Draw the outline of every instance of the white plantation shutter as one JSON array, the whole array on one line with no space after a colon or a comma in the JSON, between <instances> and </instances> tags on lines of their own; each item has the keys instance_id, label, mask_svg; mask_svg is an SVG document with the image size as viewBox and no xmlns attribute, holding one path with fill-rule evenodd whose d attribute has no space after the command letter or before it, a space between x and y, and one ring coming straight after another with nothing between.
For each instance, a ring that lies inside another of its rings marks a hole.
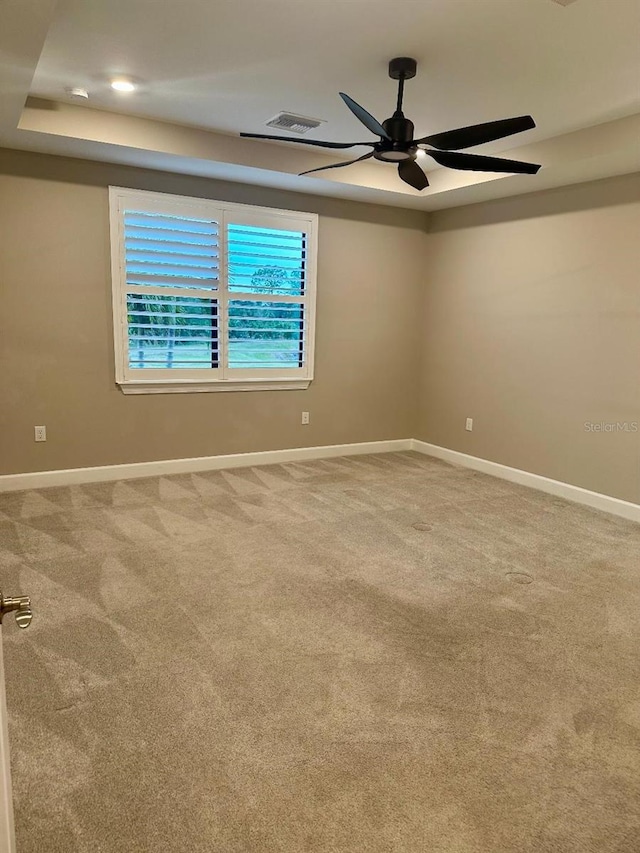
<instances>
[{"instance_id":1,"label":"white plantation shutter","mask_svg":"<svg viewBox=\"0 0 640 853\"><path fill-rule=\"evenodd\" d=\"M264 215L239 218L236 214L226 225L227 281L228 299L227 307L228 327L227 369L233 370L272 371L293 370L304 371L308 353L308 280L309 236L302 223Z\"/></svg>"},{"instance_id":2,"label":"white plantation shutter","mask_svg":"<svg viewBox=\"0 0 640 853\"><path fill-rule=\"evenodd\" d=\"M219 363L218 332L219 303L215 293L219 284L219 225L215 220L189 215L186 210L172 214L124 209L123 213L128 337L128 369L146 370L205 369L217 368Z\"/></svg>"},{"instance_id":3,"label":"white plantation shutter","mask_svg":"<svg viewBox=\"0 0 640 853\"><path fill-rule=\"evenodd\" d=\"M315 294L316 232L317 216L110 188L112 247L114 322L116 341L116 380L128 394L127 384L143 390L188 390L187 385L202 390L261 387L304 387L312 377Z\"/></svg>"}]
</instances>

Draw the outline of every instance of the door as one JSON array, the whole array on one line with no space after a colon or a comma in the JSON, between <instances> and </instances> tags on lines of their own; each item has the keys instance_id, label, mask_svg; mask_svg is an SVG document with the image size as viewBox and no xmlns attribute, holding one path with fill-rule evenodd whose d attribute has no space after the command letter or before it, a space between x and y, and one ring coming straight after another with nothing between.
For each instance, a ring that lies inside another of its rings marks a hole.
<instances>
[{"instance_id":1,"label":"door","mask_svg":"<svg viewBox=\"0 0 640 853\"><path fill-rule=\"evenodd\" d=\"M5 692L4 667L2 648L2 633L4 629L0 626L0 853L15 853L15 846L11 781L10 770L6 700Z\"/></svg>"},{"instance_id":2,"label":"door","mask_svg":"<svg viewBox=\"0 0 640 853\"><path fill-rule=\"evenodd\" d=\"M0 591L0 853L15 853L16 849L15 844L12 793L10 769L7 712L4 673L4 663L2 647L2 634L4 630L14 630L13 618L5 620L5 627L3 627L3 616L10 612L15 612L17 624L22 628L27 628L31 620L30 600L26 597L12 598L4 597Z\"/></svg>"}]
</instances>

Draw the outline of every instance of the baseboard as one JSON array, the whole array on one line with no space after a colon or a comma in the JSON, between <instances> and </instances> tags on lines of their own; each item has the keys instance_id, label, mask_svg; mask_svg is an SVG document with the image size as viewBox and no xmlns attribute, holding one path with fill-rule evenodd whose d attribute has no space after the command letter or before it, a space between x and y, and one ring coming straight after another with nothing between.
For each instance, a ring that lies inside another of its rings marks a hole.
<instances>
[{"instance_id":1,"label":"baseboard","mask_svg":"<svg viewBox=\"0 0 640 853\"><path fill-rule=\"evenodd\" d=\"M214 456L164 460L137 463L0 475L0 492L12 491L97 482L101 482L213 470L255 466L345 456L411 450L412 439L399 439L326 446L294 448L270 451L243 453Z\"/></svg>"},{"instance_id":2,"label":"baseboard","mask_svg":"<svg viewBox=\"0 0 640 853\"><path fill-rule=\"evenodd\" d=\"M344 456L412 450L441 459L452 464L470 468L640 523L640 505L588 490L583 488L415 439L399 439L335 445L284 449L280 450L154 461L149 462L0 475L0 492L139 478L175 474L302 461Z\"/></svg>"},{"instance_id":3,"label":"baseboard","mask_svg":"<svg viewBox=\"0 0 640 853\"><path fill-rule=\"evenodd\" d=\"M515 483L536 489L570 501L578 503L640 523L640 505L589 490L563 482L480 458L418 440L414 438L411 442L411 449L421 453L441 459L452 464L470 468Z\"/></svg>"}]
</instances>

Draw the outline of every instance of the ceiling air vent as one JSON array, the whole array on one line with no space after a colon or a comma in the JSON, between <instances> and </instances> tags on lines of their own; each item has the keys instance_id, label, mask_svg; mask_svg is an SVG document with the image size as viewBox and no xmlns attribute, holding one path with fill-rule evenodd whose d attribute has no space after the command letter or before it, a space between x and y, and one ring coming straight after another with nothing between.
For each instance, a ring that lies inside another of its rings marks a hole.
<instances>
[{"instance_id":1,"label":"ceiling air vent","mask_svg":"<svg viewBox=\"0 0 640 853\"><path fill-rule=\"evenodd\" d=\"M319 127L324 121L287 112L282 112L266 123L267 126L300 134L304 134L310 130Z\"/></svg>"}]
</instances>

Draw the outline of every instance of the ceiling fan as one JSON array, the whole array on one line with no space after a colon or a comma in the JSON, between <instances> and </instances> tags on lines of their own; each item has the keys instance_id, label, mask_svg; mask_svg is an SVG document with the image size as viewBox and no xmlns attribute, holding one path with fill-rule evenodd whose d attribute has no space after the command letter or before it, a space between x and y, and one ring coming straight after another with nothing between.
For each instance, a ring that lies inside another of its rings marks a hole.
<instances>
[{"instance_id":1,"label":"ceiling fan","mask_svg":"<svg viewBox=\"0 0 640 853\"><path fill-rule=\"evenodd\" d=\"M532 116L521 116L470 126L414 139L414 123L405 117L402 108L405 81L416 76L417 60L402 56L389 61L389 76L398 82L397 106L394 115L380 123L368 112L348 95L341 92L340 96L351 111L368 130L379 137L379 141L344 143L250 133L239 133L242 137L291 142L334 149L345 149L357 146L370 146L373 150L355 159L304 171L301 175L347 166L373 157L378 160L397 163L399 178L417 190L424 190L429 184L427 177L416 161L418 151L422 150L441 165L451 169L519 174L536 174L541 166L514 160L464 153L459 150L500 139L536 127Z\"/></svg>"}]
</instances>

